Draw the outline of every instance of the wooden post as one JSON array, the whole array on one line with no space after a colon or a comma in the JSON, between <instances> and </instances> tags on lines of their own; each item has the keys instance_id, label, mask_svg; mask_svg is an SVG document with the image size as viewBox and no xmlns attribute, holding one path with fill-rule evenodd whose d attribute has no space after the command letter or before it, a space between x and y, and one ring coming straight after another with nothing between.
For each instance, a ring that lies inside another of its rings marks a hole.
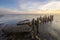
<instances>
[{"instance_id":1,"label":"wooden post","mask_svg":"<svg viewBox=\"0 0 60 40\"><path fill-rule=\"evenodd\" d=\"M36 24L36 36L35 36L37 40L40 40L39 32L39 28L40 22L39 23L40 19L38 18L37 17Z\"/></svg>"},{"instance_id":2,"label":"wooden post","mask_svg":"<svg viewBox=\"0 0 60 40\"><path fill-rule=\"evenodd\" d=\"M35 24L35 20L33 18L32 20L32 30L34 31Z\"/></svg>"},{"instance_id":3,"label":"wooden post","mask_svg":"<svg viewBox=\"0 0 60 40\"><path fill-rule=\"evenodd\" d=\"M36 24L37 32L37 36L39 32L38 27L39 29L39 18L37 18L37 26Z\"/></svg>"},{"instance_id":4,"label":"wooden post","mask_svg":"<svg viewBox=\"0 0 60 40\"><path fill-rule=\"evenodd\" d=\"M35 39L35 32L34 34L35 30L34 31L35 23L35 19L33 17L32 22L32 39Z\"/></svg>"}]
</instances>

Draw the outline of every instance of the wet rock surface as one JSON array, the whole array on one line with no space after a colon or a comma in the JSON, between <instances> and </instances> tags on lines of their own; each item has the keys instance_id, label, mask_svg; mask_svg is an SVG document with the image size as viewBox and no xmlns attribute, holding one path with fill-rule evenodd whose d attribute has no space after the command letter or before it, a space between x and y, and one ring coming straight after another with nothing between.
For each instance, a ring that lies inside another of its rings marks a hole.
<instances>
[{"instance_id":1,"label":"wet rock surface","mask_svg":"<svg viewBox=\"0 0 60 40\"><path fill-rule=\"evenodd\" d=\"M7 33L6 31L6 33L1 30L0 31L0 40L31 40L31 33L29 32L15 32Z\"/></svg>"}]
</instances>

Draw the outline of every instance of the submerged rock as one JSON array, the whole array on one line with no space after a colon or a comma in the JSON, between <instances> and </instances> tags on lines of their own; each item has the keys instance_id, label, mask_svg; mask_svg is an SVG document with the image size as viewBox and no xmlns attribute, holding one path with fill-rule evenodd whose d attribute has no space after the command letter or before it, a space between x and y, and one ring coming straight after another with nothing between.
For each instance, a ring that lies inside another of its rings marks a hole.
<instances>
[{"instance_id":1,"label":"submerged rock","mask_svg":"<svg viewBox=\"0 0 60 40\"><path fill-rule=\"evenodd\" d=\"M16 24L18 25L22 25L31 23L30 22L30 20L23 20L25 21L21 21Z\"/></svg>"}]
</instances>

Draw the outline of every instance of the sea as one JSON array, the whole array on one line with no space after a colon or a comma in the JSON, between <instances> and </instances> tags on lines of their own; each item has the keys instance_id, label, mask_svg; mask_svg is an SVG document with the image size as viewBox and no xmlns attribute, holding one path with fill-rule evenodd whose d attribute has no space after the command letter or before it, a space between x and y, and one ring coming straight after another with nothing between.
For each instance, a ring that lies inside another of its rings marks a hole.
<instances>
[{"instance_id":1,"label":"sea","mask_svg":"<svg viewBox=\"0 0 60 40\"><path fill-rule=\"evenodd\" d=\"M16 24L20 21L27 20L32 20L33 18L36 19L38 17L42 16L47 15L47 16L51 14L4 14L6 15L4 15L1 17L0 18L0 24L3 23L4 25L9 24L7 25L12 25ZM56 40L60 40L60 14L53 14L51 15L54 15L54 19L52 23L50 23L50 26L46 26L45 28L49 27L48 28L48 32L50 33L58 39Z\"/></svg>"}]
</instances>

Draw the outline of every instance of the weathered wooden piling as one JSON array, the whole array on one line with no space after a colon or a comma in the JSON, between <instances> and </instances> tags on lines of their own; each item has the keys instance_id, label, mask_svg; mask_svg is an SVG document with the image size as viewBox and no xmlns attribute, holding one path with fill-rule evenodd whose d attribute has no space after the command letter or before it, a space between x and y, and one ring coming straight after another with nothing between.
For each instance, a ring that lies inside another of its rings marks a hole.
<instances>
[{"instance_id":1,"label":"weathered wooden piling","mask_svg":"<svg viewBox=\"0 0 60 40\"><path fill-rule=\"evenodd\" d=\"M39 40L40 40L39 33L39 26L41 22L40 19L41 18L37 18L36 23L36 39Z\"/></svg>"},{"instance_id":2,"label":"weathered wooden piling","mask_svg":"<svg viewBox=\"0 0 60 40\"><path fill-rule=\"evenodd\" d=\"M39 20L42 22L42 17L40 16Z\"/></svg>"},{"instance_id":3,"label":"weathered wooden piling","mask_svg":"<svg viewBox=\"0 0 60 40\"><path fill-rule=\"evenodd\" d=\"M34 30L35 26L35 19L33 17L32 22L32 39L35 39L35 28Z\"/></svg>"},{"instance_id":4,"label":"weathered wooden piling","mask_svg":"<svg viewBox=\"0 0 60 40\"><path fill-rule=\"evenodd\" d=\"M33 17L32 22L32 29L34 32L35 23L35 19Z\"/></svg>"},{"instance_id":5,"label":"weathered wooden piling","mask_svg":"<svg viewBox=\"0 0 60 40\"><path fill-rule=\"evenodd\" d=\"M53 20L53 15L50 15L50 22L54 21Z\"/></svg>"},{"instance_id":6,"label":"weathered wooden piling","mask_svg":"<svg viewBox=\"0 0 60 40\"><path fill-rule=\"evenodd\" d=\"M38 29L39 27L39 18L37 18L36 25L37 23L36 28L37 32L36 32L38 36L39 31Z\"/></svg>"}]
</instances>

